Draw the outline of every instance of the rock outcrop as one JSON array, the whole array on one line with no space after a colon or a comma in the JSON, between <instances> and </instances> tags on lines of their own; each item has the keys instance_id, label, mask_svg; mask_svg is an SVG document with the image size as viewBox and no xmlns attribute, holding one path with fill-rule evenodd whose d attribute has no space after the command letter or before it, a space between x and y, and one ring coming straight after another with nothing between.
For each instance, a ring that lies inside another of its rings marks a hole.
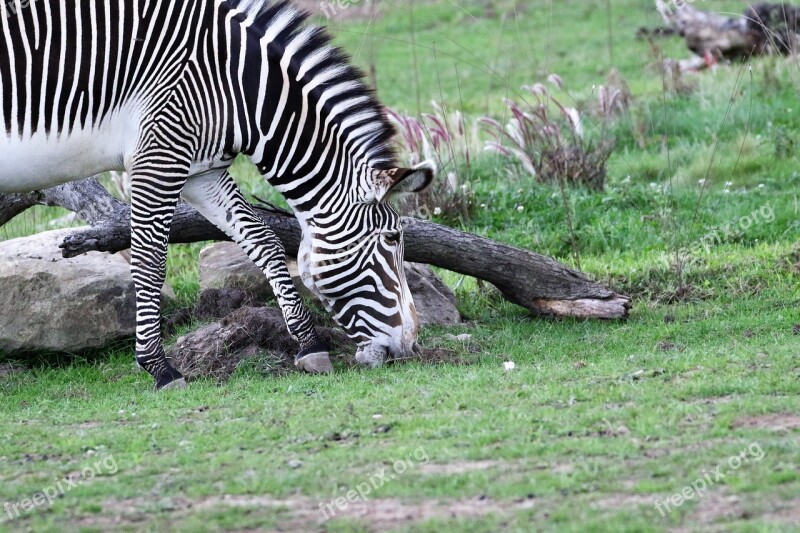
<instances>
[{"instance_id":1,"label":"rock outcrop","mask_svg":"<svg viewBox=\"0 0 800 533\"><path fill-rule=\"evenodd\" d=\"M405 262L405 271L408 285L413 297L421 325L448 325L461 323L461 316L456 306L457 301L453 291L425 264Z\"/></svg>"},{"instance_id":2,"label":"rock outcrop","mask_svg":"<svg viewBox=\"0 0 800 533\"><path fill-rule=\"evenodd\" d=\"M250 293L256 298L268 298L274 294L263 273L236 244L228 242L219 242L208 246L201 251L200 260L200 286L202 291L226 289L236 289ZM447 325L461 322L461 318L456 306L456 299L453 293L435 273L426 265L406 262L405 266L407 279L422 325ZM314 298L304 285L299 275L296 263L293 259L288 259L288 265L296 287L305 297Z\"/></svg>"},{"instance_id":3,"label":"rock outcrop","mask_svg":"<svg viewBox=\"0 0 800 533\"><path fill-rule=\"evenodd\" d=\"M238 289L250 292L255 298L265 299L273 296L273 291L265 275L249 258L237 244L230 242L219 242L207 246L201 250L199 268L201 290L230 289ZM295 285L301 294L310 296L301 279L296 264L292 259L287 263Z\"/></svg>"},{"instance_id":4,"label":"rock outcrop","mask_svg":"<svg viewBox=\"0 0 800 533\"><path fill-rule=\"evenodd\" d=\"M122 256L94 252L71 259L63 259L59 245L72 230L56 230L0 243L0 351L9 354L37 352L74 352L101 347L116 339L133 335L135 331L135 293L129 265Z\"/></svg>"}]
</instances>

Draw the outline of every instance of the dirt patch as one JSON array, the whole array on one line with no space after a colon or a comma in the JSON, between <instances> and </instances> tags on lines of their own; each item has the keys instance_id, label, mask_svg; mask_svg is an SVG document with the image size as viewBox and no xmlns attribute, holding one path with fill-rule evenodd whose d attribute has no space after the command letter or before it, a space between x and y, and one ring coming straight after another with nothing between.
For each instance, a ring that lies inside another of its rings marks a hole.
<instances>
[{"instance_id":1,"label":"dirt patch","mask_svg":"<svg viewBox=\"0 0 800 533\"><path fill-rule=\"evenodd\" d=\"M628 509L634 507L647 506L652 507L659 498L655 495L650 494L646 495L622 493L617 493L604 496L590 503L595 508L606 510L619 510Z\"/></svg>"},{"instance_id":2,"label":"dirt patch","mask_svg":"<svg viewBox=\"0 0 800 533\"><path fill-rule=\"evenodd\" d=\"M734 439L717 438L686 444L682 444L672 441L661 441L643 448L640 453L647 459L657 459L667 456L678 456L684 454L693 454L699 451L703 451L725 446L731 444L736 444L738 441ZM635 461L632 465L639 465Z\"/></svg>"},{"instance_id":3,"label":"dirt patch","mask_svg":"<svg viewBox=\"0 0 800 533\"><path fill-rule=\"evenodd\" d=\"M717 492L706 494L699 502L696 507L687 520L687 523L694 524L709 524L723 520L727 521L739 518L748 518L749 514L744 510L741 500L738 496L729 494L726 490L722 490Z\"/></svg>"},{"instance_id":4,"label":"dirt patch","mask_svg":"<svg viewBox=\"0 0 800 533\"><path fill-rule=\"evenodd\" d=\"M710 397L693 399L686 402L689 405L716 405L725 404L729 403L737 397L730 395L725 395L727 396Z\"/></svg>"},{"instance_id":5,"label":"dirt patch","mask_svg":"<svg viewBox=\"0 0 800 533\"><path fill-rule=\"evenodd\" d=\"M484 496L454 500L433 500L410 502L393 498L346 501L343 493L341 498L322 501L300 495L278 498L267 495L230 495L201 498L192 500L185 498L140 498L121 500L107 500L103 506L104 514L94 514L77 517L72 522L79 527L110 528L135 526L142 529L158 513L161 526L170 522L179 523L186 517L196 512L214 510L223 507L243 509L253 519L261 513L270 521L278 519L280 531L327 531L329 520L342 519L359 522L369 531L383 531L408 526L431 519L452 518L472 519L494 514L501 515L536 508L543 511L558 503L554 501L530 497L513 500L494 500ZM789 526L800 525L800 500L776 502L770 511L756 516L746 509L739 497L724 490L705 494L685 520L686 524L703 525L752 518ZM604 511L617 511L643 507L651 508L656 501L663 501L669 495L657 494L611 493L587 502L594 508ZM486 461L477 461L467 468L474 469L477 464L489 468Z\"/></svg>"},{"instance_id":6,"label":"dirt patch","mask_svg":"<svg viewBox=\"0 0 800 533\"><path fill-rule=\"evenodd\" d=\"M229 378L243 360L259 358L261 368L265 373L278 374L292 370L295 355L299 350L298 343L289 335L281 310L273 308L243 307L232 312L219 322L215 322L179 339L169 351L169 355L188 379L207 377L222 380ZM355 351L343 332L327 328L318 328L318 332L333 352L339 352L348 347Z\"/></svg>"},{"instance_id":7,"label":"dirt patch","mask_svg":"<svg viewBox=\"0 0 800 533\"><path fill-rule=\"evenodd\" d=\"M242 363L253 364L260 373L275 375L295 371L294 358L300 347L288 332L282 312L276 308L261 306L253 293L238 289L214 289L204 291L193 308L177 311L168 318L165 330L171 333L195 321L214 321L199 329L179 338L174 346L169 349L168 355L189 380L208 378L223 381L229 378ZM419 362L423 364L446 364L463 365L475 363L479 355L470 346L462 351L436 346L422 349L411 358L389 361L391 363ZM321 317L315 324L322 341L329 347L332 357L349 366L355 365L352 357L357 348L341 330L327 327L331 324Z\"/></svg>"},{"instance_id":8,"label":"dirt patch","mask_svg":"<svg viewBox=\"0 0 800 533\"><path fill-rule=\"evenodd\" d=\"M784 525L791 526L800 527L800 498L796 498L796 499L784 502L777 502L776 510L763 515L762 520L768 522L777 522Z\"/></svg>"},{"instance_id":9,"label":"dirt patch","mask_svg":"<svg viewBox=\"0 0 800 533\"><path fill-rule=\"evenodd\" d=\"M197 318L202 319L220 319L243 307L263 307L263 300L250 291L225 288L227 289L211 289L203 291L200 295L192 314Z\"/></svg>"},{"instance_id":10,"label":"dirt patch","mask_svg":"<svg viewBox=\"0 0 800 533\"><path fill-rule=\"evenodd\" d=\"M492 514L497 514L534 508L534 500L526 499L514 502L505 502L497 501L484 497L452 501L434 501L412 504L393 499L372 500L365 502L357 502L345 508L337 517L357 520L365 524L371 531L384 531L396 528L400 525L418 522L438 518L477 518ZM314 508L315 514L319 514L318 506Z\"/></svg>"},{"instance_id":11,"label":"dirt patch","mask_svg":"<svg viewBox=\"0 0 800 533\"><path fill-rule=\"evenodd\" d=\"M565 463L557 463L550 468L550 472L555 475L569 475L575 472L576 468L573 464Z\"/></svg>"},{"instance_id":12,"label":"dirt patch","mask_svg":"<svg viewBox=\"0 0 800 533\"><path fill-rule=\"evenodd\" d=\"M781 501L769 501L770 510L766 512L754 512L746 506L746 500L731 494L724 487L716 492L707 494L697 503L695 508L683 521L686 526L672 529L673 533L688 533L692 531L711 529L715 531L725 531L725 525L731 522L756 520L760 523L779 524L784 527L800 525L800 499Z\"/></svg>"},{"instance_id":13,"label":"dirt patch","mask_svg":"<svg viewBox=\"0 0 800 533\"><path fill-rule=\"evenodd\" d=\"M193 307L180 309L166 316L164 327L165 334L172 335L181 327L185 326L195 321L202 321L222 319L234 311L244 307L263 307L263 300L250 291L239 289L226 289L209 289L202 292L199 297L197 302Z\"/></svg>"},{"instance_id":14,"label":"dirt patch","mask_svg":"<svg viewBox=\"0 0 800 533\"><path fill-rule=\"evenodd\" d=\"M18 366L8 363L3 363L5 364L0 364L0 378L4 378L21 372L24 370L22 367Z\"/></svg>"},{"instance_id":15,"label":"dirt patch","mask_svg":"<svg viewBox=\"0 0 800 533\"><path fill-rule=\"evenodd\" d=\"M222 506L251 509L255 512L266 510L273 518L276 512L281 512L281 531L324 531L329 520L341 518L361 522L371 531L383 531L418 522L438 518L477 518L492 514L512 512L534 508L534 499L528 498L512 501L497 501L484 496L458 500L433 500L410 503L395 499L372 499L347 502L341 497L338 506L336 500L322 502L302 496L280 499L269 496L227 496L209 497L196 500L189 500L184 498L112 500L106 501L102 508L114 516L85 516L72 522L80 527L122 527L134 524L141 525L152 516L153 508L169 512L169 519L177 522L187 515L199 510L217 509Z\"/></svg>"},{"instance_id":16,"label":"dirt patch","mask_svg":"<svg viewBox=\"0 0 800 533\"><path fill-rule=\"evenodd\" d=\"M775 432L781 432L794 431L800 429L800 415L788 413L772 413L772 414L748 416L741 417L732 422L730 426L733 429L745 428L746 429L764 429Z\"/></svg>"},{"instance_id":17,"label":"dirt patch","mask_svg":"<svg viewBox=\"0 0 800 533\"><path fill-rule=\"evenodd\" d=\"M449 463L430 463L420 466L418 470L421 474L432 475L456 475L485 470L501 466L511 466L510 464L495 460L480 460L476 461L457 461Z\"/></svg>"},{"instance_id":18,"label":"dirt patch","mask_svg":"<svg viewBox=\"0 0 800 533\"><path fill-rule=\"evenodd\" d=\"M683 521L688 527L682 527L670 530L674 532L695 531L701 526L710 526L717 523L724 524L731 521L759 519L759 521L778 523L785 526L800 525L800 500L796 499L792 501L778 502L773 506L774 510L764 513L756 514L745 506L745 502L739 496L731 494L723 486L721 490L705 494L700 500L688 500L686 505L695 504L694 508ZM617 493L604 496L590 503L596 509L617 511L640 507L654 508L655 503L664 501L671 495L665 494L639 494Z\"/></svg>"}]
</instances>

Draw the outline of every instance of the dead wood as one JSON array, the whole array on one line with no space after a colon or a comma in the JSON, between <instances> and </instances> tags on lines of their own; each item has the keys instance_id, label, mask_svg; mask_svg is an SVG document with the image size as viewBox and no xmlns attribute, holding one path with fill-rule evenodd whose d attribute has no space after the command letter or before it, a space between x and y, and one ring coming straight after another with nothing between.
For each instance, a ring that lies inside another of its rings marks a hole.
<instances>
[{"instance_id":1,"label":"dead wood","mask_svg":"<svg viewBox=\"0 0 800 533\"><path fill-rule=\"evenodd\" d=\"M404 218L406 261L425 263L486 281L497 287L506 299L539 315L566 317L616 319L627 316L631 300L593 282L584 275L542 255L426 221ZM34 204L59 205L75 212L91 225L68 236L61 245L64 257L73 257L90 251L119 252L130 247L129 209L127 205L115 199L94 179L87 179L29 195L0 195L0 221L5 221ZM226 236L186 203L181 203L176 210L170 236L170 243L184 243L227 240ZM301 231L298 223L292 215L271 208L256 206L256 211L281 239L288 255L296 256L301 239Z\"/></svg>"}]
</instances>

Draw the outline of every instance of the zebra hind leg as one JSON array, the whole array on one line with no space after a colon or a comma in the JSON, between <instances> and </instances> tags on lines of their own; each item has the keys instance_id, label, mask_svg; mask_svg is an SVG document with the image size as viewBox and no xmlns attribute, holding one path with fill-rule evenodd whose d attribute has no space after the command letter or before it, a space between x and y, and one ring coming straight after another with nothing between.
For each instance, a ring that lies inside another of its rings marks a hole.
<instances>
[{"instance_id":1,"label":"zebra hind leg","mask_svg":"<svg viewBox=\"0 0 800 533\"><path fill-rule=\"evenodd\" d=\"M136 320L136 359L138 364L154 377L156 390L186 387L186 382L182 374L168 362L162 344L160 330L161 313L160 308L162 288L165 280L168 236L175 207L179 199L181 188L186 178L178 172L172 177L167 178L162 170L156 177L140 171L132 171L131 200L131 270L136 290L137 309Z\"/></svg>"},{"instance_id":2,"label":"zebra hind leg","mask_svg":"<svg viewBox=\"0 0 800 533\"><path fill-rule=\"evenodd\" d=\"M333 369L327 347L317 334L312 317L295 287L288 269L283 245L275 234L252 209L229 174L225 170L191 178L184 187L183 195L200 213L224 232L246 252L248 256L267 276L283 313L289 333L300 344L300 350L295 359L296 367L311 373L331 373Z\"/></svg>"}]
</instances>

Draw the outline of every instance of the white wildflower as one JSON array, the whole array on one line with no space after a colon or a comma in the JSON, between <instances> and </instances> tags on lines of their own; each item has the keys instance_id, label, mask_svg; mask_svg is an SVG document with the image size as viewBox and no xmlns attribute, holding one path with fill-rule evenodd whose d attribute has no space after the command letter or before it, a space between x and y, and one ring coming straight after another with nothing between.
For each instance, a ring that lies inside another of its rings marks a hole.
<instances>
[{"instance_id":1,"label":"white wildflower","mask_svg":"<svg viewBox=\"0 0 800 533\"><path fill-rule=\"evenodd\" d=\"M512 361L507 361L503 363L504 369L507 371L513 371L516 367L515 363Z\"/></svg>"},{"instance_id":2,"label":"white wildflower","mask_svg":"<svg viewBox=\"0 0 800 533\"><path fill-rule=\"evenodd\" d=\"M567 117L570 123L572 131L579 137L583 138L583 128L581 118L579 113L577 109L573 108L565 108L564 113Z\"/></svg>"},{"instance_id":3,"label":"white wildflower","mask_svg":"<svg viewBox=\"0 0 800 533\"><path fill-rule=\"evenodd\" d=\"M436 216L440 216L442 213L442 209L439 207L435 207L434 211L434 215Z\"/></svg>"},{"instance_id":4,"label":"white wildflower","mask_svg":"<svg viewBox=\"0 0 800 533\"><path fill-rule=\"evenodd\" d=\"M547 78L549 82L556 86L562 91L564 86L562 78L556 74L552 74Z\"/></svg>"},{"instance_id":5,"label":"white wildflower","mask_svg":"<svg viewBox=\"0 0 800 533\"><path fill-rule=\"evenodd\" d=\"M547 96L547 90L544 85L540 83L536 83L535 85L531 86L523 86L523 90L527 90L536 96Z\"/></svg>"}]
</instances>

